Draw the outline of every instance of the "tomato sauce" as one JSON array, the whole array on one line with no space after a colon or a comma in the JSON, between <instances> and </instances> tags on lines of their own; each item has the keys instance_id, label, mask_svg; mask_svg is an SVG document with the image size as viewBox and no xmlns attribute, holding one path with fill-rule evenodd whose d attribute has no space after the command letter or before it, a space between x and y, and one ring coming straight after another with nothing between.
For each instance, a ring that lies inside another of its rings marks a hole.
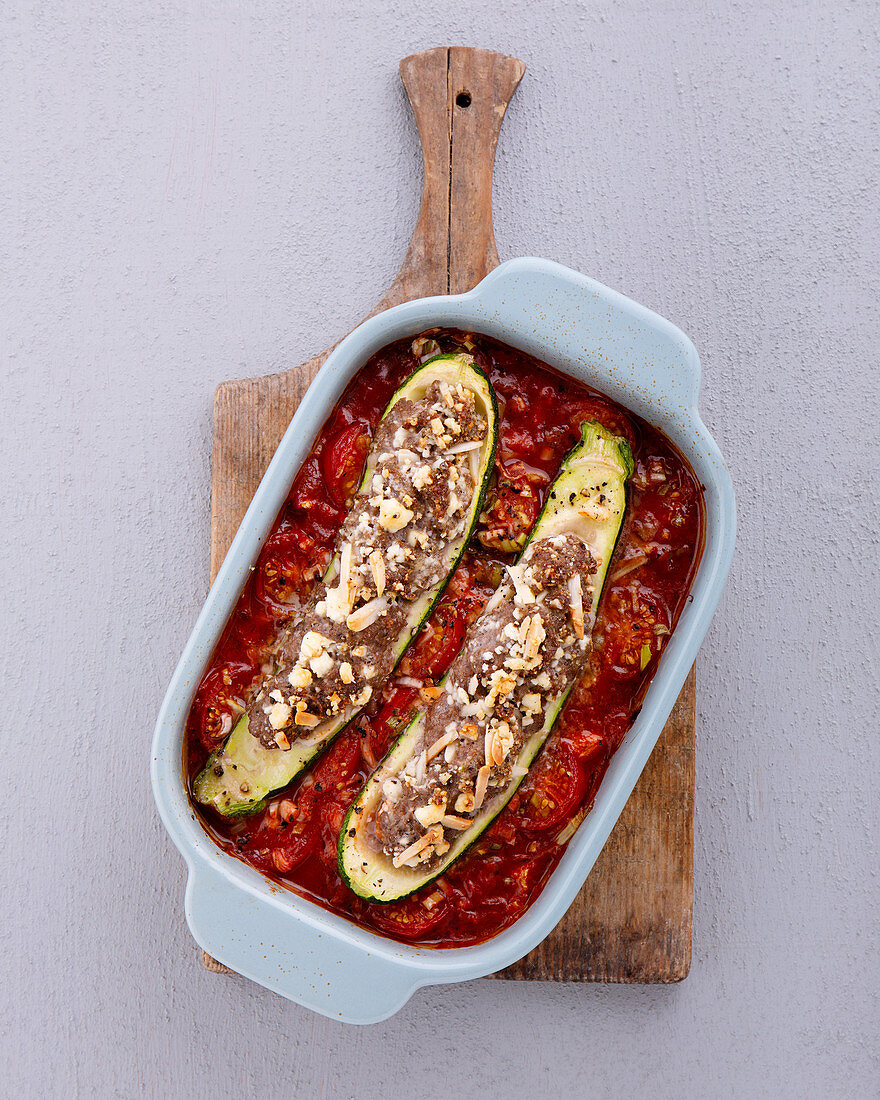
<instances>
[{"instance_id":1,"label":"tomato sauce","mask_svg":"<svg viewBox=\"0 0 880 1100\"><path fill-rule=\"evenodd\" d=\"M280 624L294 616L329 561L335 536L353 499L374 428L396 387L429 355L466 346L493 383L502 413L494 483L474 538L444 594L386 687L302 777L251 817L231 822L193 801L204 827L220 846L289 889L380 933L426 946L451 947L484 942L509 925L537 898L580 821L589 812L608 764L639 711L645 692L684 604L703 549L703 490L684 458L660 432L613 402L523 353L480 335L441 330L394 343L376 353L355 377L327 421L297 477L229 621L194 700L187 725L186 764L190 782L229 731L261 674ZM593 418L629 440L635 461L627 515L600 603L591 660L530 772L510 803L467 853L441 877L402 903L368 903L348 890L337 870L337 841L346 810L414 707L443 675L536 518L566 452L580 437L579 424Z\"/></svg>"}]
</instances>

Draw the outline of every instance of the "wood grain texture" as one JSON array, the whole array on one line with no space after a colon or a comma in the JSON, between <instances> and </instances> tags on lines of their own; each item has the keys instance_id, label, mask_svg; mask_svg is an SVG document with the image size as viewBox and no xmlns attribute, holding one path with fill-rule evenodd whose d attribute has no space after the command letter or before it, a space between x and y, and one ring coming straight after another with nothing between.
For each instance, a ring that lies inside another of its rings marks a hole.
<instances>
[{"instance_id":1,"label":"wood grain texture","mask_svg":"<svg viewBox=\"0 0 880 1100\"><path fill-rule=\"evenodd\" d=\"M657 747L583 890L553 933L528 956L497 976L512 979L662 983L680 980L688 973L691 957L694 758L694 676L692 671ZM498 264L492 218L492 173L499 132L509 102L526 68L519 60L487 51L455 47L434 49L406 58L399 68L415 116L424 157L423 196L413 236L399 273L372 313L416 297L468 290ZM221 383L215 396L212 483L211 574L215 576L249 502L300 400L332 347L296 368L273 375ZM205 965L215 973L229 970L203 952Z\"/></svg>"},{"instance_id":2,"label":"wood grain texture","mask_svg":"<svg viewBox=\"0 0 880 1100\"><path fill-rule=\"evenodd\" d=\"M402 1063L410 1095L432 1098L439 1092L436 1051L465 1096L659 1098L851 1099L878 1096L877 913L880 909L877 691L880 639L874 606L880 387L880 227L876 0L787 4L750 0L506 3L478 0L446 10L427 0L367 0L349 5L276 0L185 3L86 0L78 5L3 4L3 165L2 354L5 457L2 642L7 797L0 818L4 846L0 1050L3 1095L20 1100L220 1100L227 1097L344 1100L398 1090ZM694 339L703 361L701 414L722 447L742 500L735 570L699 656L693 967L679 986L485 981L421 990L393 1020L361 1029L320 1017L243 980L204 971L183 918L186 865L159 823L145 773L153 718L207 592L212 396L218 381L296 365L342 334L391 283L419 212L421 155L396 63L444 36L515 54L530 66L504 120L495 168L495 233L501 258L541 254L588 273L670 317ZM63 745L57 764L34 773L36 736ZM816 523L816 497L835 499L834 523ZM49 666L53 691L37 689L33 670ZM816 554L827 570L816 586Z\"/></svg>"}]
</instances>

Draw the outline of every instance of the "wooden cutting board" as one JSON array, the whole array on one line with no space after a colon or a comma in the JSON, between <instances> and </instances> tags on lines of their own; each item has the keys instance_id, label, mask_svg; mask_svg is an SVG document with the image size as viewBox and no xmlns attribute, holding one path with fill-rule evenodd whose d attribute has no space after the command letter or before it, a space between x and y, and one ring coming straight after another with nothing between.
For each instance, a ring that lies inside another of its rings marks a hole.
<instances>
[{"instance_id":1,"label":"wooden cutting board","mask_svg":"<svg viewBox=\"0 0 880 1100\"><path fill-rule=\"evenodd\" d=\"M497 976L518 979L657 983L681 980L689 970L691 951L693 843L694 746L694 675L692 671L650 760L587 883L556 930L528 956ZM413 237L398 275L373 312L417 297L468 291L499 263L492 222L492 176L496 145L505 110L526 69L520 60L483 50L453 47L433 49L404 59L399 67L416 119L424 157L424 182L421 206ZM299 366L278 374L221 383L216 393L214 413L211 568L213 578L282 435L314 375L332 349L328 349ZM221 973L228 969L205 954L205 966Z\"/></svg>"}]
</instances>

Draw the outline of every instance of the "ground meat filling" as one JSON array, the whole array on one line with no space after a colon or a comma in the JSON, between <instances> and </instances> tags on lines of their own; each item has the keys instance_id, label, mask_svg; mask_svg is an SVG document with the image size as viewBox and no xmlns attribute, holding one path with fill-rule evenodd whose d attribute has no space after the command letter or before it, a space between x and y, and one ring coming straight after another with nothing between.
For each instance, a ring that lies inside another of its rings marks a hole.
<instances>
[{"instance_id":1,"label":"ground meat filling","mask_svg":"<svg viewBox=\"0 0 880 1100\"><path fill-rule=\"evenodd\" d=\"M574 535L558 535L533 543L516 566L507 567L508 576L468 635L465 646L451 667L442 694L423 716L422 732L411 757L400 773L383 780L382 800L372 824L375 842L396 866L432 868L441 861L457 835L470 826L484 803L525 771L515 763L526 741L544 725L548 707L579 677L588 654L594 617L592 576L597 568L586 544Z\"/></svg>"},{"instance_id":2,"label":"ground meat filling","mask_svg":"<svg viewBox=\"0 0 880 1100\"><path fill-rule=\"evenodd\" d=\"M476 407L473 392L459 383L433 382L422 400L400 399L378 425L372 448L373 474L361 488L337 538L334 572L319 583L302 617L284 633L277 648L275 673L261 687L248 709L250 731L265 747L288 751L293 740L313 734L325 721L360 710L394 667L398 639L415 617L414 602L439 583L448 572L457 543L465 533L479 471L479 456L489 425Z\"/></svg>"}]
</instances>

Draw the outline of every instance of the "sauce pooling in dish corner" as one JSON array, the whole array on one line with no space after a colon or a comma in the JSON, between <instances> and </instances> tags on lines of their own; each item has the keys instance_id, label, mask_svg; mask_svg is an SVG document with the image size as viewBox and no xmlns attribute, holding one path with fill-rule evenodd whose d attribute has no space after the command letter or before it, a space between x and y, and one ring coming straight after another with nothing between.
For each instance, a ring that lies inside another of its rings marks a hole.
<instances>
[{"instance_id":1,"label":"sauce pooling in dish corner","mask_svg":"<svg viewBox=\"0 0 880 1100\"><path fill-rule=\"evenodd\" d=\"M305 774L253 816L230 821L194 803L205 827L220 846L292 890L363 925L399 939L443 948L483 942L511 924L536 898L593 801L610 760L638 712L661 653L684 605L703 546L702 490L685 460L661 433L611 401L523 353L480 335L441 330L393 343L375 354L354 378L324 426L297 477L226 628L193 703L187 727L186 760L190 782L231 729L260 679L278 634L303 608L329 561L333 543L352 502L376 425L394 391L412 371L439 351L468 350L494 386L502 412L495 475L475 536L444 594L388 684ZM430 698L461 647L465 635L525 542L566 453L580 436L580 423L592 418L629 441L635 461L627 516L599 607L592 654L551 735L514 798L465 856L427 887L402 901L386 904L364 901L349 890L338 873L337 844L343 819L366 778L419 704Z\"/></svg>"}]
</instances>

